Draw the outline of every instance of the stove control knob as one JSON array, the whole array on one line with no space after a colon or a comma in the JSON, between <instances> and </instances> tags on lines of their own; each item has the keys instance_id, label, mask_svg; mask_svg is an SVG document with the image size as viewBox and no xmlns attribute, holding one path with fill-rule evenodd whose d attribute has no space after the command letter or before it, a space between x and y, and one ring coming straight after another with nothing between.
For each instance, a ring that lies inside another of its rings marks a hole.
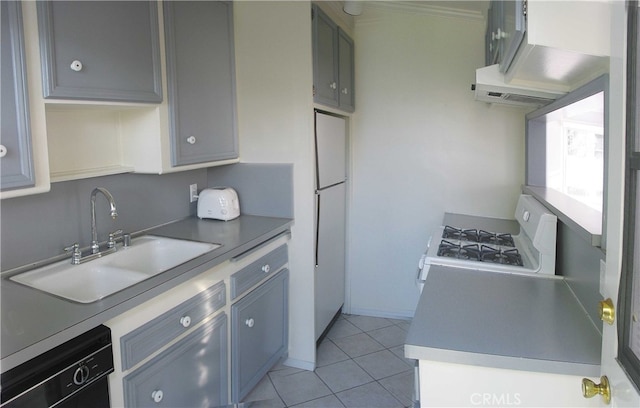
<instances>
[{"instance_id":1,"label":"stove control knob","mask_svg":"<svg viewBox=\"0 0 640 408\"><path fill-rule=\"evenodd\" d=\"M530 218L530 212L526 210L525 210L523 214L523 221L528 222Z\"/></svg>"}]
</instances>

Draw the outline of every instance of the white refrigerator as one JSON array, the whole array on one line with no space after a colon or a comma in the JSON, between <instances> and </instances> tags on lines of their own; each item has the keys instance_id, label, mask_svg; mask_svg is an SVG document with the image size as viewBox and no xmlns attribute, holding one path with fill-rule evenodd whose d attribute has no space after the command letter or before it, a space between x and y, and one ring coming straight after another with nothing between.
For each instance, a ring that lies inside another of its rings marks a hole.
<instances>
[{"instance_id":1,"label":"white refrigerator","mask_svg":"<svg viewBox=\"0 0 640 408\"><path fill-rule=\"evenodd\" d=\"M334 317L344 304L345 295L346 197L346 164L347 158L346 121L342 118L322 113L316 111L315 118L316 165L316 182L315 265L315 340L319 339Z\"/></svg>"}]
</instances>

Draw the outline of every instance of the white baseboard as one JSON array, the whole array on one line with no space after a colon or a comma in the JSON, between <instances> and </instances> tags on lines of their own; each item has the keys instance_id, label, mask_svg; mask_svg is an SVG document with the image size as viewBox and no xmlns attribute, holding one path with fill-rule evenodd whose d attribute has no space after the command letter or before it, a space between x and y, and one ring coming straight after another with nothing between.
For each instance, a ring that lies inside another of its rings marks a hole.
<instances>
[{"instance_id":1,"label":"white baseboard","mask_svg":"<svg viewBox=\"0 0 640 408\"><path fill-rule=\"evenodd\" d=\"M413 318L414 314L414 310L398 311L385 311L372 309L352 308L349 312L344 312L349 314L376 317L388 318L404 320L409 320Z\"/></svg>"},{"instance_id":2,"label":"white baseboard","mask_svg":"<svg viewBox=\"0 0 640 408\"><path fill-rule=\"evenodd\" d=\"M290 358L287 358L283 363L283 365L285 365L289 367L297 368L309 371L314 371L315 369L315 364L316 363L303 360L294 359Z\"/></svg>"}]
</instances>

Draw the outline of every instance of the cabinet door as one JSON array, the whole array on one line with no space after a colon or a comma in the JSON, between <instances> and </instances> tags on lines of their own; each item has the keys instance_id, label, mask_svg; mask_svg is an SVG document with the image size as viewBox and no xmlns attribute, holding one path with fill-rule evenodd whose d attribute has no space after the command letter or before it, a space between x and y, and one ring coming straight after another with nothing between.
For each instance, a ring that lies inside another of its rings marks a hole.
<instances>
[{"instance_id":1,"label":"cabinet door","mask_svg":"<svg viewBox=\"0 0 640 408\"><path fill-rule=\"evenodd\" d=\"M354 76L354 47L352 39L342 30L338 28L339 73L339 105L341 109L351 112L353 112L355 108Z\"/></svg>"},{"instance_id":2,"label":"cabinet door","mask_svg":"<svg viewBox=\"0 0 640 408\"><path fill-rule=\"evenodd\" d=\"M148 102L162 102L157 3L152 1L38 1L38 19L43 72L44 98Z\"/></svg>"},{"instance_id":3,"label":"cabinet door","mask_svg":"<svg viewBox=\"0 0 640 408\"><path fill-rule=\"evenodd\" d=\"M126 407L211 407L227 405L227 316L223 314L205 324L123 379Z\"/></svg>"},{"instance_id":4,"label":"cabinet door","mask_svg":"<svg viewBox=\"0 0 640 408\"><path fill-rule=\"evenodd\" d=\"M232 402L240 402L262 378L268 371L288 350L288 270L285 269L250 293L232 306L231 310L232 378L231 388L232 396Z\"/></svg>"},{"instance_id":5,"label":"cabinet door","mask_svg":"<svg viewBox=\"0 0 640 408\"><path fill-rule=\"evenodd\" d=\"M0 107L2 128L0 138L0 189L5 190L28 187L35 185L34 169L32 160L28 97L21 6L21 2L10 2L0 1L1 54L0 58L1 66L1 103Z\"/></svg>"},{"instance_id":6,"label":"cabinet door","mask_svg":"<svg viewBox=\"0 0 640 408\"><path fill-rule=\"evenodd\" d=\"M499 40L503 42L502 49L503 54L500 63L500 72L506 72L514 59L518 49L523 40L526 29L526 14L524 8L524 0L511 0L502 2L503 14L503 22L504 37Z\"/></svg>"},{"instance_id":7,"label":"cabinet door","mask_svg":"<svg viewBox=\"0 0 640 408\"><path fill-rule=\"evenodd\" d=\"M500 0L492 0L490 4L489 12L489 21L487 38L489 51L489 60L487 65L499 64L502 58L502 50L503 42L501 39L503 35L503 22L504 18L503 9L503 2Z\"/></svg>"},{"instance_id":8,"label":"cabinet door","mask_svg":"<svg viewBox=\"0 0 640 408\"><path fill-rule=\"evenodd\" d=\"M233 43L233 18L231 2L208 1L165 1L164 11L170 127L172 147L172 164L175 166L238 158L236 112L234 50Z\"/></svg>"},{"instance_id":9,"label":"cabinet door","mask_svg":"<svg viewBox=\"0 0 640 408\"><path fill-rule=\"evenodd\" d=\"M337 40L338 32L337 25L321 10L315 5L312 10L313 26L313 56L314 98L315 102L337 107L339 105L338 78L338 57Z\"/></svg>"}]
</instances>

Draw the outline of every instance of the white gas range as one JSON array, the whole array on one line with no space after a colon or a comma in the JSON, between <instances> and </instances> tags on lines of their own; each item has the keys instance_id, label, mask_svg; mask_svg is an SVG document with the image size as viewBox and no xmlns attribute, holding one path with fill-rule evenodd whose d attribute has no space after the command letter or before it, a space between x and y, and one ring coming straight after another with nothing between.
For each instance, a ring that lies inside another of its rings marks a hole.
<instances>
[{"instance_id":1,"label":"white gas range","mask_svg":"<svg viewBox=\"0 0 640 408\"><path fill-rule=\"evenodd\" d=\"M476 228L472 225L448 225L438 227L431 236L427 250L419 262L418 280L421 290L431 265L438 265L503 273L518 274L537 274L551 276L555 275L556 235L557 217L530 195L520 195L515 213L515 218L521 228L518 234L512 234L501 231L488 231Z\"/></svg>"}]
</instances>

